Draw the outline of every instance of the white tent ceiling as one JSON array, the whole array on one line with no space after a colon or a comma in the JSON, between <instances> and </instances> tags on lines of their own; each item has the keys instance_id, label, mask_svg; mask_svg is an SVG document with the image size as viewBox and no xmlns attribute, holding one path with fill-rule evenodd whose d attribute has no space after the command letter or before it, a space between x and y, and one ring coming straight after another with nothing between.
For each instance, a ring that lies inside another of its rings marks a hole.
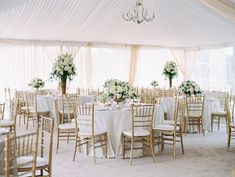
<instances>
[{"instance_id":1,"label":"white tent ceiling","mask_svg":"<svg viewBox=\"0 0 235 177\"><path fill-rule=\"evenodd\" d=\"M150 10L154 10L156 18L153 22L138 24L124 21L121 16L122 12L131 8L135 5L135 0L0 0L0 39L47 40L89 42L115 43L122 44L136 44L175 47L192 47L215 44L222 44L235 42L235 23L220 15L208 7L199 0L143 0L144 6Z\"/></svg>"}]
</instances>

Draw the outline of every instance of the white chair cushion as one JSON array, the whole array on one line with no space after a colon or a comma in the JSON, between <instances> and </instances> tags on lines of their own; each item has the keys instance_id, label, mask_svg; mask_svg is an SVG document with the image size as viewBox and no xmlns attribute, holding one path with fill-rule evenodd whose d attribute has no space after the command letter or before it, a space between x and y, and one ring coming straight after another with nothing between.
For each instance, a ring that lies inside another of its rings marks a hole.
<instances>
[{"instance_id":1,"label":"white chair cushion","mask_svg":"<svg viewBox=\"0 0 235 177\"><path fill-rule=\"evenodd\" d=\"M64 112L64 114L74 114L74 110L72 109L65 109ZM59 113L62 114L63 114L63 110L59 110Z\"/></svg>"},{"instance_id":2,"label":"white chair cushion","mask_svg":"<svg viewBox=\"0 0 235 177\"><path fill-rule=\"evenodd\" d=\"M135 137L144 136L149 136L150 134L151 133L147 130L141 129L135 129L134 134ZM123 133L125 135L131 137L132 135L132 130L124 130Z\"/></svg>"},{"instance_id":3,"label":"white chair cushion","mask_svg":"<svg viewBox=\"0 0 235 177\"><path fill-rule=\"evenodd\" d=\"M14 125L14 122L10 120L0 120L0 127L3 126L9 126Z\"/></svg>"},{"instance_id":4,"label":"white chair cushion","mask_svg":"<svg viewBox=\"0 0 235 177\"><path fill-rule=\"evenodd\" d=\"M165 125L174 125L175 121L174 123L174 120L164 120L163 123ZM179 123L181 122L177 121L177 125L181 124Z\"/></svg>"},{"instance_id":5,"label":"white chair cushion","mask_svg":"<svg viewBox=\"0 0 235 177\"><path fill-rule=\"evenodd\" d=\"M231 128L232 127L235 127L235 123L230 123Z\"/></svg>"},{"instance_id":6,"label":"white chair cushion","mask_svg":"<svg viewBox=\"0 0 235 177\"><path fill-rule=\"evenodd\" d=\"M170 125L158 125L152 129L156 130L160 130L161 132L161 130L166 131L173 131L174 130L174 126ZM179 127L176 127L176 130L179 130Z\"/></svg>"},{"instance_id":7,"label":"white chair cushion","mask_svg":"<svg viewBox=\"0 0 235 177\"><path fill-rule=\"evenodd\" d=\"M174 124L174 120L164 120L163 122L164 126L165 124L169 125L173 125Z\"/></svg>"},{"instance_id":8,"label":"white chair cushion","mask_svg":"<svg viewBox=\"0 0 235 177\"><path fill-rule=\"evenodd\" d=\"M197 117L201 117L201 116L200 112L189 112L189 115L187 115L187 112L185 116L189 116L190 118Z\"/></svg>"},{"instance_id":9,"label":"white chair cushion","mask_svg":"<svg viewBox=\"0 0 235 177\"><path fill-rule=\"evenodd\" d=\"M78 133L80 134L78 135L82 136L86 136L87 137L92 136L92 132L90 131L82 131ZM95 135L96 136L101 135L107 133L105 130L95 130L94 136Z\"/></svg>"},{"instance_id":10,"label":"white chair cushion","mask_svg":"<svg viewBox=\"0 0 235 177\"><path fill-rule=\"evenodd\" d=\"M20 157L19 157L15 160L17 160L17 165L21 168L30 168L32 167L32 163L30 163L27 162L31 162L33 159L33 157L31 156L22 156ZM39 157L37 157L36 166L39 167L43 167L47 165L48 165L48 163L46 159ZM29 163L27 164L24 163Z\"/></svg>"},{"instance_id":11,"label":"white chair cushion","mask_svg":"<svg viewBox=\"0 0 235 177\"><path fill-rule=\"evenodd\" d=\"M69 123L65 124L61 124L59 125L59 129L63 129L66 130L71 129L75 129L75 124L73 123Z\"/></svg>"}]
</instances>

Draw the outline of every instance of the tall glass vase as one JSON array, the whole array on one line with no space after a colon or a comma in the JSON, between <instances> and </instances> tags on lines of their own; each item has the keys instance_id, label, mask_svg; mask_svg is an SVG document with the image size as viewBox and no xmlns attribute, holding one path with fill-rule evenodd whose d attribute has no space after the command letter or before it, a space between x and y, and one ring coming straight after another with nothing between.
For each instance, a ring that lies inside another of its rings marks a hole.
<instances>
[{"instance_id":1,"label":"tall glass vase","mask_svg":"<svg viewBox=\"0 0 235 177\"><path fill-rule=\"evenodd\" d=\"M66 86L67 78L63 78L62 80L61 78L61 88L62 94L66 94Z\"/></svg>"}]
</instances>

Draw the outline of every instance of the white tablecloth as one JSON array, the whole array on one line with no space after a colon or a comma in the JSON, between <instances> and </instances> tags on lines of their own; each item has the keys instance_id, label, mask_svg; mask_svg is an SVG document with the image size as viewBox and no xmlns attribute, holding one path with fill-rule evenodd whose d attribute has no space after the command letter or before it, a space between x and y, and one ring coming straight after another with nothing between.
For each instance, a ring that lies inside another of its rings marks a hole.
<instances>
[{"instance_id":1,"label":"white tablecloth","mask_svg":"<svg viewBox=\"0 0 235 177\"><path fill-rule=\"evenodd\" d=\"M205 98L204 105L204 110L203 114L204 128L205 130L210 131L211 129L211 116L212 112L216 112L220 111L220 104L218 99L211 98L207 98L206 100Z\"/></svg>"},{"instance_id":2,"label":"white tablecloth","mask_svg":"<svg viewBox=\"0 0 235 177\"><path fill-rule=\"evenodd\" d=\"M38 95L40 96L37 96L37 106L38 112L45 112L49 111L52 117L55 118L55 113L54 102L57 98L58 102L58 109L61 110L62 110L62 98L59 96L42 95ZM95 100L95 96L80 96L79 99L80 104L93 103Z\"/></svg>"},{"instance_id":3,"label":"white tablecloth","mask_svg":"<svg viewBox=\"0 0 235 177\"><path fill-rule=\"evenodd\" d=\"M205 130L210 131L211 127L211 113L214 112L220 111L220 104L218 99L210 97L206 97L204 103L204 109L203 116L204 128ZM167 114L169 119L173 120L174 116L174 98L171 97L167 98L163 98L161 101L161 106L163 107L163 111L168 113Z\"/></svg>"},{"instance_id":4,"label":"white tablecloth","mask_svg":"<svg viewBox=\"0 0 235 177\"><path fill-rule=\"evenodd\" d=\"M132 123L131 110L125 109L127 110L120 108L122 109L112 110L96 110L95 113L95 125L96 129L102 130L106 130L108 134L108 157L119 157L122 155L122 151L121 147L122 147L121 141L121 137L123 130L131 129L132 125ZM154 119L154 125L157 125L162 123L164 118L164 114L163 109L161 106L157 106L155 110ZM100 157L103 154L99 154Z\"/></svg>"}]
</instances>

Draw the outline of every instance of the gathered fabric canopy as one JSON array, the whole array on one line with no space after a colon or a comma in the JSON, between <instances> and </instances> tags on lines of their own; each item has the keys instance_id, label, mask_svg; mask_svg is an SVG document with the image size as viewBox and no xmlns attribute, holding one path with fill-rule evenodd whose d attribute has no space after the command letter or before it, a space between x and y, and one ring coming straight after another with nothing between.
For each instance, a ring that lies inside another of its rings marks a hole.
<instances>
[{"instance_id":1,"label":"gathered fabric canopy","mask_svg":"<svg viewBox=\"0 0 235 177\"><path fill-rule=\"evenodd\" d=\"M143 5L150 11L154 11L156 17L152 22L137 24L123 20L121 16L123 12L130 9L135 6L135 0L126 0L124 1L110 0L24 0L2 0L0 3L0 38L1 42L15 42L15 40L24 40L32 42L41 41L68 42L76 46L76 42L89 42L138 45L149 45L167 47L189 47L189 48L220 44L227 45L235 42L234 5L234 1L230 0L225 0L221 1L217 0L182 0L178 1L172 0L144 0Z\"/></svg>"}]
</instances>

